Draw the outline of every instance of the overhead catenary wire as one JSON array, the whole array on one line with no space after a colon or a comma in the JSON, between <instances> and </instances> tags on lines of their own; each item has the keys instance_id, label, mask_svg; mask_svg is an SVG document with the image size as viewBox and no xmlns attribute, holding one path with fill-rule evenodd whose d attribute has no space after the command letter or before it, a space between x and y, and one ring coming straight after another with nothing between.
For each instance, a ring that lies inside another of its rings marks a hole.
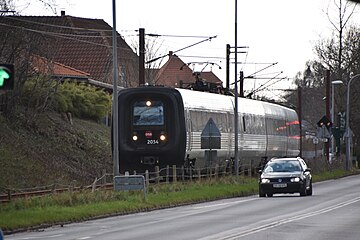
<instances>
[{"instance_id":1,"label":"overhead catenary wire","mask_svg":"<svg viewBox=\"0 0 360 240\"><path fill-rule=\"evenodd\" d=\"M252 94L257 93L261 91L266 89L268 87L275 84L276 83L285 79L288 79L288 77L284 77L280 78L274 78L270 79L267 83L272 80L276 79L278 80L274 82L269 85L265 86L264 84L259 87L256 89L250 92L247 96L251 96Z\"/></svg>"},{"instance_id":2,"label":"overhead catenary wire","mask_svg":"<svg viewBox=\"0 0 360 240\"><path fill-rule=\"evenodd\" d=\"M195 43L182 48L175 51L172 52L175 53L191 47L197 45L206 41L212 41L210 40L217 37L217 35L216 35L212 37L208 37L208 38ZM158 60L167 56L169 55L167 54L165 55L163 55L159 57L153 59L146 62L147 64Z\"/></svg>"},{"instance_id":3,"label":"overhead catenary wire","mask_svg":"<svg viewBox=\"0 0 360 240\"><path fill-rule=\"evenodd\" d=\"M219 59L223 60L227 59L225 57L209 56L199 56L183 55L178 55L179 57L190 58L198 58L213 59Z\"/></svg>"},{"instance_id":4,"label":"overhead catenary wire","mask_svg":"<svg viewBox=\"0 0 360 240\"><path fill-rule=\"evenodd\" d=\"M279 78L277 77L283 73L282 71L276 75L275 76L271 78L263 84L262 84L256 89L253 91L259 91L260 89L273 85L271 84L267 86L266 85L273 80L278 79L278 81L283 79L285 78Z\"/></svg>"},{"instance_id":5,"label":"overhead catenary wire","mask_svg":"<svg viewBox=\"0 0 360 240\"><path fill-rule=\"evenodd\" d=\"M270 65L263 68L244 78L253 78L253 76L260 72L273 66L279 63L277 62L271 64Z\"/></svg>"}]
</instances>

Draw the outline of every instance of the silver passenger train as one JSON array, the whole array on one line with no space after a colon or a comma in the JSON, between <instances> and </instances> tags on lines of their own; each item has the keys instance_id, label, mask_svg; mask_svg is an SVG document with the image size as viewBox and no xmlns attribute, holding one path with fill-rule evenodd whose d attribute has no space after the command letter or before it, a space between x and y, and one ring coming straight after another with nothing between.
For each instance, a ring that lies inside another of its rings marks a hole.
<instances>
[{"instance_id":1,"label":"silver passenger train","mask_svg":"<svg viewBox=\"0 0 360 240\"><path fill-rule=\"evenodd\" d=\"M143 87L124 89L119 92L119 164L121 173L128 171L145 172L145 170L153 171L154 166L164 167L174 165L181 167L190 159L195 159L195 168L202 168L227 165L235 156L234 111L234 97L212 93L202 92L184 89L177 89L162 87L146 86ZM258 165L262 162L273 157L289 157L298 156L299 152L300 137L298 116L294 110L276 104L243 98L238 98L238 145L240 165L252 162L252 166Z\"/></svg>"}]
</instances>

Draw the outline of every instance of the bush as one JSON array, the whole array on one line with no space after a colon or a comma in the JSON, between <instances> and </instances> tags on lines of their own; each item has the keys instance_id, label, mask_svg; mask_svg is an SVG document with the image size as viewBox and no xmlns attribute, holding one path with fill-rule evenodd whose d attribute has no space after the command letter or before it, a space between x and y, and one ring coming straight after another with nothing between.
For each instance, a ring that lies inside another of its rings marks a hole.
<instances>
[{"instance_id":1,"label":"bush","mask_svg":"<svg viewBox=\"0 0 360 240\"><path fill-rule=\"evenodd\" d=\"M102 90L84 83L77 84L77 83L67 81L60 85L58 92L55 97L56 109L61 112L70 112L76 116L80 118L96 120L99 120L103 117L108 115L111 109L111 96Z\"/></svg>"},{"instance_id":2,"label":"bush","mask_svg":"<svg viewBox=\"0 0 360 240\"><path fill-rule=\"evenodd\" d=\"M111 96L104 91L96 87L83 83L78 83L70 81L67 81L60 83L45 76L38 76L32 78L25 83L22 92L21 103L29 112L38 113L44 112L49 109L61 112L69 112L78 118L89 119L97 121L109 114L111 109Z\"/></svg>"}]
</instances>

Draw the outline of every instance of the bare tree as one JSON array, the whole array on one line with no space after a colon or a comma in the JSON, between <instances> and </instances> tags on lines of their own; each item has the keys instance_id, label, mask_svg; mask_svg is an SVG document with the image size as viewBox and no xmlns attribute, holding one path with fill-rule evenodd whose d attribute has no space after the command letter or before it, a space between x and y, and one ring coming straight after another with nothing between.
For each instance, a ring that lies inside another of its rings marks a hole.
<instances>
[{"instance_id":1,"label":"bare tree","mask_svg":"<svg viewBox=\"0 0 360 240\"><path fill-rule=\"evenodd\" d=\"M22 6L23 4L23 9L25 9L35 2L41 3L44 7L44 8L49 10L53 12L55 14L57 14L56 8L58 7L57 2L57 0L23 0ZM5 15L10 13L12 14L16 14L16 11L18 11L21 9L16 9L16 5L15 2L19 0L0 0L0 10L1 15Z\"/></svg>"},{"instance_id":2,"label":"bare tree","mask_svg":"<svg viewBox=\"0 0 360 240\"><path fill-rule=\"evenodd\" d=\"M338 36L338 44L339 48L337 49L338 53L337 55L338 59L337 58L338 68L338 76L337 76L340 80L342 77L342 73L343 65L342 67L343 45L343 37L346 26L353 15L357 6L357 3L352 3L346 0L337 0L339 1L334 0L333 2L333 6L336 10L338 16L337 18L333 18L331 13L330 12L330 0L328 6L325 12L328 19L331 24L336 31Z\"/></svg>"},{"instance_id":3,"label":"bare tree","mask_svg":"<svg viewBox=\"0 0 360 240\"><path fill-rule=\"evenodd\" d=\"M331 80L342 79L345 85L336 87L335 96L335 112L345 111L345 101L347 81L355 74L360 73L360 27L349 25L350 19L354 16L357 5L344 0L333 0L331 8L336 10L335 18L330 9L330 3L325 13L329 21L334 28L332 37L325 39L320 39L318 43L314 46L314 50L317 55L318 59L307 62L304 73L299 73L296 77L295 83L303 89L303 115L304 119L310 121L314 126L321 116L325 114L325 107L323 99L325 96L325 83L324 78L325 74L325 70L331 70ZM351 104L352 108L350 119L351 122L360 121L359 115L360 109L359 99L357 94L352 94ZM289 93L287 98L290 103L297 105L297 98L296 93ZM357 139L360 142L360 126L356 126L352 125ZM360 84L354 84L352 91L360 91Z\"/></svg>"},{"instance_id":4,"label":"bare tree","mask_svg":"<svg viewBox=\"0 0 360 240\"><path fill-rule=\"evenodd\" d=\"M15 0L0 0L0 8L2 16L0 28L4 34L0 37L0 62L14 64L15 68L15 86L13 91L5 92L0 95L0 111L4 113L5 115L10 116L20 101L22 96L21 92L25 83L28 79L28 76L33 74L32 58L40 54L51 59L51 52L54 50L49 48L49 45L43 35L35 33L31 35L27 34L25 28L18 27L14 27L12 23L5 17L3 15L13 14L17 15L15 4ZM45 7L50 7L55 10L56 0L37 0L45 5ZM30 1L28 1L27 5L31 5ZM29 113L35 113L32 111L26 111Z\"/></svg>"},{"instance_id":5,"label":"bare tree","mask_svg":"<svg viewBox=\"0 0 360 240\"><path fill-rule=\"evenodd\" d=\"M0 16L2 16L15 11L14 1L12 0L0 0Z\"/></svg>"},{"instance_id":6,"label":"bare tree","mask_svg":"<svg viewBox=\"0 0 360 240\"><path fill-rule=\"evenodd\" d=\"M161 66L164 58L160 58L159 60L155 61L150 61L156 58L160 55L165 55L164 53L160 52L162 48L163 42L164 41L159 41L158 37L150 36L145 38L145 69L146 67L145 76L145 82L152 85L152 84L156 84L156 78L157 72ZM135 52L139 53L139 45L137 41L133 41L131 45Z\"/></svg>"}]
</instances>

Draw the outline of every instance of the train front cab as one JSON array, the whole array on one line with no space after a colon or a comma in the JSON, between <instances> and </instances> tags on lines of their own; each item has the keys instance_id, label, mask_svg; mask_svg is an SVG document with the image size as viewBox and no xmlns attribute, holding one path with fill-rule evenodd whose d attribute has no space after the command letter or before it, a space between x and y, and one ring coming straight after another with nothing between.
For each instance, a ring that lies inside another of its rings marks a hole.
<instances>
[{"instance_id":1,"label":"train front cab","mask_svg":"<svg viewBox=\"0 0 360 240\"><path fill-rule=\"evenodd\" d=\"M155 165L163 168L174 165L180 166L184 163L185 156L186 136L184 110L183 102L180 93L174 89L162 87L139 87L135 88L125 89L119 92L119 165L120 173L131 172L135 170L139 173L144 173L146 169L153 173Z\"/></svg>"}]
</instances>

